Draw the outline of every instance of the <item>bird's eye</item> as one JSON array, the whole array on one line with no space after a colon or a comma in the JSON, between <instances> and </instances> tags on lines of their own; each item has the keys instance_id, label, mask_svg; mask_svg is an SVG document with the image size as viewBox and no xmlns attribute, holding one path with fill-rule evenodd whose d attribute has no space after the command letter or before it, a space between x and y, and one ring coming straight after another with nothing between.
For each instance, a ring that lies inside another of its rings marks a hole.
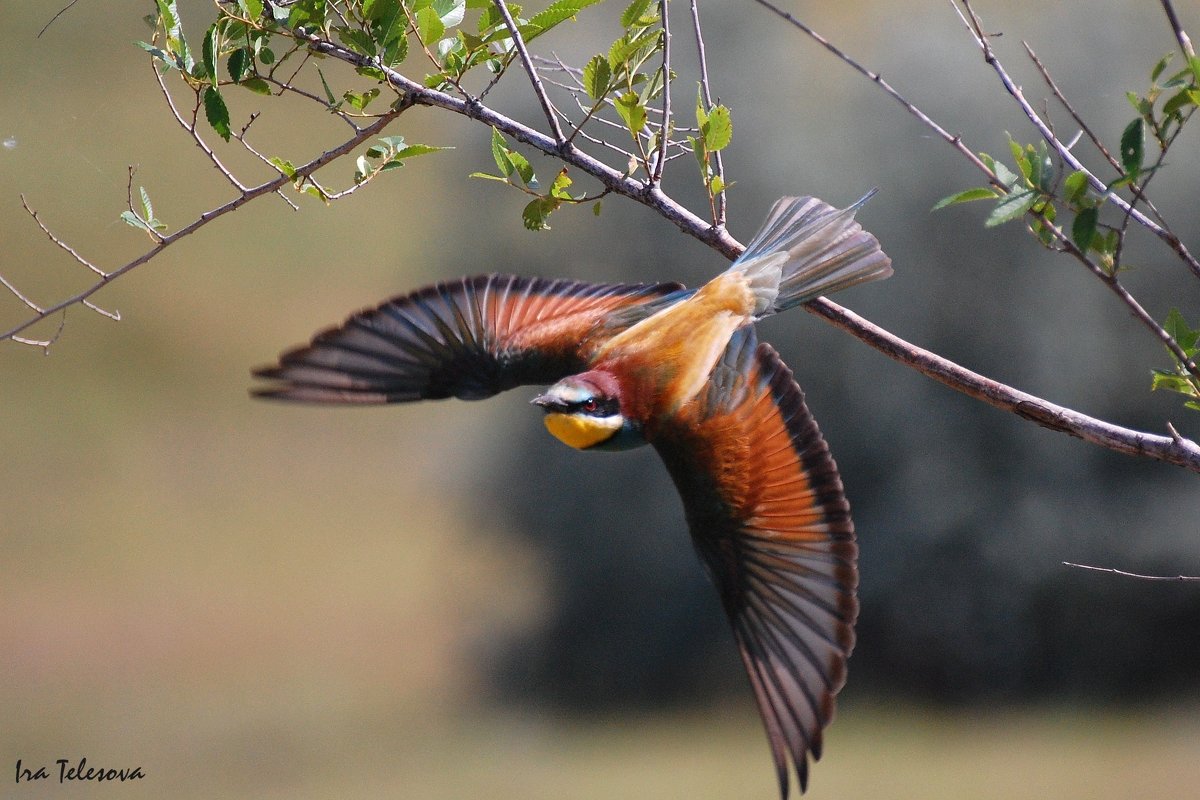
<instances>
[{"instance_id":1,"label":"bird's eye","mask_svg":"<svg viewBox=\"0 0 1200 800\"><path fill-rule=\"evenodd\" d=\"M584 411L589 413L594 412L598 409L599 405L595 398L589 398L583 402L581 407Z\"/></svg>"}]
</instances>

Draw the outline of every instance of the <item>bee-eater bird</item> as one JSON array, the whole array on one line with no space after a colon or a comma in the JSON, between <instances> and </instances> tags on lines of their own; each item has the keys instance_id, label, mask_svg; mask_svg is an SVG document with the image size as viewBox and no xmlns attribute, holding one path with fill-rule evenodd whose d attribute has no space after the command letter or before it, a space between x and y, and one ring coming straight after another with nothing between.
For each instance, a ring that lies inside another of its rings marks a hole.
<instances>
[{"instance_id":1,"label":"bee-eater bird","mask_svg":"<svg viewBox=\"0 0 1200 800\"><path fill-rule=\"evenodd\" d=\"M616 451L650 443L660 455L682 498L692 540L723 601L766 729L783 798L788 795L789 761L794 764L802 792L807 785L808 757L820 758L823 728L830 722L855 637L857 554L853 527L838 471L791 371L770 345L757 342L754 322L824 294L891 275L890 259L852 217L867 198L841 211L811 197L781 198L741 256L729 268L695 291L674 283L648 285L600 284L496 274L443 282L364 310L253 374L274 383L254 391L259 397L327 404L377 404L452 397L477 400L520 385L553 385L531 401L544 410L548 431L573 448Z\"/></svg>"}]
</instances>

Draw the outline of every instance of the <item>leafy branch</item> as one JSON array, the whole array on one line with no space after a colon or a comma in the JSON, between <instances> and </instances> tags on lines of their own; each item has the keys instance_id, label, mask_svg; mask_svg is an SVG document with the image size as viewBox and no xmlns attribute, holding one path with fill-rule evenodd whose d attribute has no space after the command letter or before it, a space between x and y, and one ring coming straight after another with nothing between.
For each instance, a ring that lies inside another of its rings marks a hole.
<instances>
[{"instance_id":1,"label":"leafy branch","mask_svg":"<svg viewBox=\"0 0 1200 800\"><path fill-rule=\"evenodd\" d=\"M382 132L409 108L421 106L461 116L488 128L499 180L533 197L522 213L526 227L541 230L554 210L613 194L630 197L729 258L743 250L724 228L728 180L720 154L733 143L731 111L712 99L696 2L688 7L700 66L694 127L677 126L670 89L674 74L667 2L633 0L620 16L620 33L608 49L577 68L533 54L529 46L594 4L596 0L560 0L526 19L518 5L500 0L300 0L287 4L250 0L218 3L218 19L207 28L199 48L189 43L174 0L158 0L156 35L145 44L173 116L234 189L234 197L173 232L155 217L148 190L130 194L127 222L152 238L153 246L134 260L107 272L77 255L51 233L51 238L99 278L84 291L45 307L32 302L7 280L3 282L28 308L32 315L0 336L22 342L24 330L79 303L189 234L253 200L288 188L330 203L414 158L441 149ZM1119 271L1101 258L1112 228L1120 229L1121 221L1098 223L1091 236L1059 229L1049 196L1074 198L1076 219L1101 198L1169 243L1187 261L1187 250L1137 196L1125 202L1073 159L1066 143L1047 140L1047 148L1020 146L1012 152L1018 168L1004 172L997 160L977 155L916 108L880 78L770 2L755 0L821 43L892 96L985 173L991 196L1028 216L1034 232L1116 282ZM823 297L808 304L808 309L889 356L961 392L1044 425L1111 449L1166 461L1200 473L1200 447L1168 426L1169 435L1148 434L1095 419L991 380L891 334ZM251 143L255 112L239 129L231 118L224 93L243 90L267 99L293 93L352 128L345 140L298 166ZM520 65L543 112L545 130L519 122L483 101L514 63ZM708 198L707 220L675 201L664 189L665 164L688 152L695 157ZM274 174L266 180L246 181L225 168L217 147L242 146ZM334 192L316 181L315 172L362 147L349 188ZM1180 320L1158 326L1177 347L1190 376L1195 343ZM548 187L542 187L521 147L553 157L562 165ZM573 195L568 169L598 182L597 192ZM329 68L341 64L355 73L342 87ZM554 91L566 92L578 113L563 110ZM1058 160L1084 176L1059 179ZM628 151L609 140L605 131L628 136ZM1150 128L1164 141L1173 141L1171 128ZM165 76L178 76L177 89L166 91Z\"/></svg>"}]
</instances>

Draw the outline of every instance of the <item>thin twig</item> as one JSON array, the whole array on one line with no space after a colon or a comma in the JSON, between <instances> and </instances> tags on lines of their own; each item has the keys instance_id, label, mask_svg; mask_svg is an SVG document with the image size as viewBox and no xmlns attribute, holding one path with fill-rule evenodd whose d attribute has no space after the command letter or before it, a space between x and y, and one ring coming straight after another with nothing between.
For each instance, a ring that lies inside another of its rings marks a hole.
<instances>
[{"instance_id":1,"label":"thin twig","mask_svg":"<svg viewBox=\"0 0 1200 800\"><path fill-rule=\"evenodd\" d=\"M1200 576L1187 576L1183 575L1171 576L1150 575L1140 574L1112 568L1087 565L1065 561L1061 564L1069 567L1112 574L1143 580L1154 581L1164 581L1175 582L1200 581Z\"/></svg>"},{"instance_id":2,"label":"thin twig","mask_svg":"<svg viewBox=\"0 0 1200 800\"><path fill-rule=\"evenodd\" d=\"M700 89L706 112L711 110L713 104L708 73L705 46L698 8L697 0L689 0L689 8L692 21L694 38L696 43L700 76ZM723 191L717 195L714 225L721 228L725 227L727 220L727 192ZM714 172L725 185L725 176L721 152L717 151L713 155Z\"/></svg>"},{"instance_id":3,"label":"thin twig","mask_svg":"<svg viewBox=\"0 0 1200 800\"><path fill-rule=\"evenodd\" d=\"M659 137L658 152L649 181L656 183L661 181L666 160L666 149L671 129L672 120L671 101L671 52L670 48L671 38L668 11L668 0L660 0L660 13L663 42L662 64L663 88L662 117Z\"/></svg>"},{"instance_id":4,"label":"thin twig","mask_svg":"<svg viewBox=\"0 0 1200 800\"><path fill-rule=\"evenodd\" d=\"M1107 193L1107 184L1094 175L1053 133L1025 97L1020 87L1016 85L992 50L988 34L984 32L981 21L968 0L958 0L961 10L957 4L955 8L980 49L985 61L997 75L1005 89L1013 98L1042 137L1072 169L1084 173L1093 189L1106 197L1118 208L1162 240L1173 250L1196 276L1200 279L1200 263L1181 240L1168 229L1162 227L1115 193Z\"/></svg>"},{"instance_id":5,"label":"thin twig","mask_svg":"<svg viewBox=\"0 0 1200 800\"><path fill-rule=\"evenodd\" d=\"M517 51L530 80L535 94L542 108L555 140L561 147L567 143L552 106L518 28L504 0L494 0L496 8L500 13L511 35L514 47Z\"/></svg>"},{"instance_id":6,"label":"thin twig","mask_svg":"<svg viewBox=\"0 0 1200 800\"><path fill-rule=\"evenodd\" d=\"M1171 0L1161 0L1161 4L1167 17L1181 50L1186 58L1190 61L1196 57L1196 53L1188 36L1182 27L1173 6Z\"/></svg>"},{"instance_id":7,"label":"thin twig","mask_svg":"<svg viewBox=\"0 0 1200 800\"><path fill-rule=\"evenodd\" d=\"M24 195L20 195L23 207L46 236L57 246L69 254L79 263L84 266L103 279L107 279L110 275L82 256L78 252L48 229L37 214L28 204Z\"/></svg>"},{"instance_id":8,"label":"thin twig","mask_svg":"<svg viewBox=\"0 0 1200 800\"><path fill-rule=\"evenodd\" d=\"M246 188L221 161L214 152L197 132L196 113L193 114L193 120L190 124L180 113L155 61L151 58L151 67L162 94L172 114L180 126L187 131L201 151L205 154L215 167L234 187L238 192L244 192ZM196 89L197 105L197 114L200 101L200 92Z\"/></svg>"}]
</instances>

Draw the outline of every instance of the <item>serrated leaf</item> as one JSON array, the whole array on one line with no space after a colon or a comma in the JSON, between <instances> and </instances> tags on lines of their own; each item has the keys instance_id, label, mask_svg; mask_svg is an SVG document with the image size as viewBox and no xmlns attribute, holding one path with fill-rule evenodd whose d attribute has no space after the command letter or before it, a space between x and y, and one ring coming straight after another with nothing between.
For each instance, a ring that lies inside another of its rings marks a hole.
<instances>
[{"instance_id":1,"label":"serrated leaf","mask_svg":"<svg viewBox=\"0 0 1200 800\"><path fill-rule=\"evenodd\" d=\"M590 98L597 101L606 94L610 84L612 75L610 66L606 56L596 55L584 67L582 77L582 83Z\"/></svg>"},{"instance_id":2,"label":"serrated leaf","mask_svg":"<svg viewBox=\"0 0 1200 800\"><path fill-rule=\"evenodd\" d=\"M209 82L215 87L218 82L216 56L219 49L219 42L220 32L215 22L207 31L203 41L202 50L202 62L205 74Z\"/></svg>"},{"instance_id":3,"label":"serrated leaf","mask_svg":"<svg viewBox=\"0 0 1200 800\"><path fill-rule=\"evenodd\" d=\"M227 107L219 90L215 87L211 86L205 88L203 97L206 119L217 134L221 136L225 141L229 141L231 137L230 119Z\"/></svg>"},{"instance_id":4,"label":"serrated leaf","mask_svg":"<svg viewBox=\"0 0 1200 800\"><path fill-rule=\"evenodd\" d=\"M342 44L352 51L365 56L374 56L376 52L376 43L370 34L360 29L341 26L333 30Z\"/></svg>"},{"instance_id":5,"label":"serrated leaf","mask_svg":"<svg viewBox=\"0 0 1200 800\"><path fill-rule=\"evenodd\" d=\"M1158 390L1163 389L1178 392L1187 395L1196 395L1196 389L1185 376L1172 372L1155 369L1152 372L1152 390Z\"/></svg>"},{"instance_id":6,"label":"serrated leaf","mask_svg":"<svg viewBox=\"0 0 1200 800\"><path fill-rule=\"evenodd\" d=\"M143 209L145 220L154 220L154 214L152 204L147 191L144 187L139 186L139 191Z\"/></svg>"},{"instance_id":7,"label":"serrated leaf","mask_svg":"<svg viewBox=\"0 0 1200 800\"><path fill-rule=\"evenodd\" d=\"M437 13L445 29L456 27L461 23L465 15L466 5L465 0L433 0L430 7Z\"/></svg>"},{"instance_id":8,"label":"serrated leaf","mask_svg":"<svg viewBox=\"0 0 1200 800\"><path fill-rule=\"evenodd\" d=\"M539 35L569 19L574 18L583 9L602 0L559 0L529 19L529 24L540 28Z\"/></svg>"},{"instance_id":9,"label":"serrated leaf","mask_svg":"<svg viewBox=\"0 0 1200 800\"><path fill-rule=\"evenodd\" d=\"M647 113L638 94L634 92L628 92L615 99L615 108L631 133L635 135L645 128L647 120Z\"/></svg>"},{"instance_id":10,"label":"serrated leaf","mask_svg":"<svg viewBox=\"0 0 1200 800\"><path fill-rule=\"evenodd\" d=\"M702 129L703 138L705 147L709 152L716 152L724 149L730 144L732 137L732 123L729 109L723 105L716 105L708 111L707 118Z\"/></svg>"},{"instance_id":11,"label":"serrated leaf","mask_svg":"<svg viewBox=\"0 0 1200 800\"><path fill-rule=\"evenodd\" d=\"M1140 171L1144 155L1144 120L1140 118L1134 120L1125 128L1120 140L1120 159L1126 175L1132 178L1136 178Z\"/></svg>"},{"instance_id":12,"label":"serrated leaf","mask_svg":"<svg viewBox=\"0 0 1200 800\"><path fill-rule=\"evenodd\" d=\"M997 196L996 191L987 187L979 187L961 191L957 193L943 198L936 203L930 210L935 211L949 206L972 201L988 199L995 199Z\"/></svg>"},{"instance_id":13,"label":"serrated leaf","mask_svg":"<svg viewBox=\"0 0 1200 800\"><path fill-rule=\"evenodd\" d=\"M1078 212L1072 224L1071 235L1072 240L1081 251L1086 254L1091 247L1096 233L1099 213L1097 207L1087 207Z\"/></svg>"},{"instance_id":14,"label":"serrated leaf","mask_svg":"<svg viewBox=\"0 0 1200 800\"><path fill-rule=\"evenodd\" d=\"M227 70L234 83L240 83L249 71L252 65L251 54L249 48L243 47L233 51L229 57L227 63Z\"/></svg>"},{"instance_id":15,"label":"serrated leaf","mask_svg":"<svg viewBox=\"0 0 1200 800\"><path fill-rule=\"evenodd\" d=\"M190 73L194 68L195 64L185 37L175 0L156 0L160 18L163 23L166 42L166 51L178 57L183 70Z\"/></svg>"},{"instance_id":16,"label":"serrated leaf","mask_svg":"<svg viewBox=\"0 0 1200 800\"><path fill-rule=\"evenodd\" d=\"M634 26L645 15L653 0L634 0L623 12L620 19L620 23L623 28L629 28Z\"/></svg>"},{"instance_id":17,"label":"serrated leaf","mask_svg":"<svg viewBox=\"0 0 1200 800\"><path fill-rule=\"evenodd\" d=\"M1037 192L1029 189L1024 189L1010 193L1000 200L985 221L985 227L994 227L1020 217L1030 209L1039 196Z\"/></svg>"}]
</instances>

